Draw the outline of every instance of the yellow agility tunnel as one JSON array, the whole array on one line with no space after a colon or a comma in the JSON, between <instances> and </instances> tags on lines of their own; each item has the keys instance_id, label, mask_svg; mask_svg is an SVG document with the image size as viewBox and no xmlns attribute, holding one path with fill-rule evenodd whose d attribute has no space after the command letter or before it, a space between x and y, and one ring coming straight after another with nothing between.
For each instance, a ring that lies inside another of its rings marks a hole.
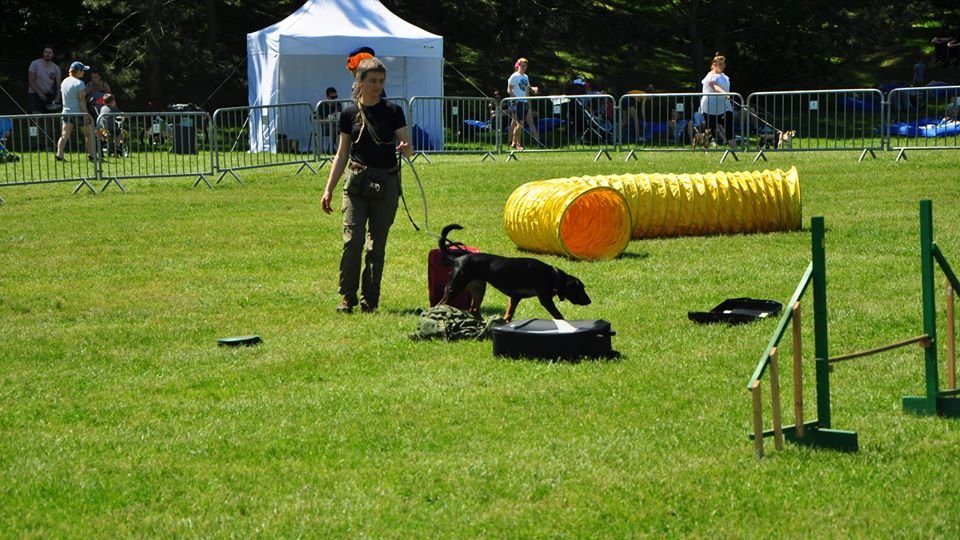
<instances>
[{"instance_id":1,"label":"yellow agility tunnel","mask_svg":"<svg viewBox=\"0 0 960 540\"><path fill-rule=\"evenodd\" d=\"M629 207L624 195L615 187L568 179L562 181L552 180L526 183L517 188L508 199L504 213L504 225L511 240L520 248L534 252L564 255L577 259L599 260L616 258L625 250L630 240L632 225Z\"/></svg>"},{"instance_id":2,"label":"yellow agility tunnel","mask_svg":"<svg viewBox=\"0 0 960 540\"><path fill-rule=\"evenodd\" d=\"M626 246L620 209L614 209L612 217L592 216L593 212L614 207L616 198L610 196L603 205L579 195L603 188L614 189L622 195L629 215L629 237L636 238L765 232L795 230L801 228L802 214L799 180L796 168L792 166L788 171L774 170L693 174L635 174L590 176L545 180L524 184L511 194L504 209L504 224L509 237L519 248L537 252L560 254L580 259L608 259L618 256Z\"/></svg>"}]
</instances>

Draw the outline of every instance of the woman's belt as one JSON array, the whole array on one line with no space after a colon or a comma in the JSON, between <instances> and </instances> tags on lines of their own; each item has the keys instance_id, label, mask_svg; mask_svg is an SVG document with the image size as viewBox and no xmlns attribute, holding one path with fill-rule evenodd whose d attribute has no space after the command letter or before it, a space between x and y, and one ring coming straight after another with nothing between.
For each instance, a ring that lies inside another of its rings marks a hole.
<instances>
[{"instance_id":1,"label":"woman's belt","mask_svg":"<svg viewBox=\"0 0 960 540\"><path fill-rule=\"evenodd\" d=\"M361 171L369 169L373 171L379 171L384 173L389 174L395 173L399 171L399 166L396 166L388 168L379 168L365 165L351 160L348 164L349 169L356 171Z\"/></svg>"}]
</instances>

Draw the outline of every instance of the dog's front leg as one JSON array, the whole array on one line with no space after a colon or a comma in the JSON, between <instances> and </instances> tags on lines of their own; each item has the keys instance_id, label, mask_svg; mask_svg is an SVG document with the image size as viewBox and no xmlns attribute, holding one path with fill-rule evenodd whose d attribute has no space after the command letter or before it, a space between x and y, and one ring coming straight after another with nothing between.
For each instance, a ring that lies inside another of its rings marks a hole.
<instances>
[{"instance_id":1,"label":"dog's front leg","mask_svg":"<svg viewBox=\"0 0 960 540\"><path fill-rule=\"evenodd\" d=\"M549 312L554 319L564 320L564 318L554 303L552 295L538 295L538 298L543 307Z\"/></svg>"},{"instance_id":2,"label":"dog's front leg","mask_svg":"<svg viewBox=\"0 0 960 540\"><path fill-rule=\"evenodd\" d=\"M510 297L508 300L508 304L504 319L508 322L512 321L517 306L522 298Z\"/></svg>"},{"instance_id":3,"label":"dog's front leg","mask_svg":"<svg viewBox=\"0 0 960 540\"><path fill-rule=\"evenodd\" d=\"M471 298L469 309L469 313L475 317L480 319L482 303L485 295L486 285L485 281L476 280L467 284L466 289L469 293Z\"/></svg>"}]
</instances>

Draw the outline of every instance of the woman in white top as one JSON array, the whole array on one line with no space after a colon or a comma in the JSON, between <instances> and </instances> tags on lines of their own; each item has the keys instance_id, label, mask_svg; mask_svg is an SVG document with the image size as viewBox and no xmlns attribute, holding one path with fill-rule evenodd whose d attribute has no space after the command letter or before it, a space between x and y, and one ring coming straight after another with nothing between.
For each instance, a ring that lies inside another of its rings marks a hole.
<instances>
[{"instance_id":1,"label":"woman in white top","mask_svg":"<svg viewBox=\"0 0 960 540\"><path fill-rule=\"evenodd\" d=\"M533 113L529 106L529 102L525 99L520 99L510 102L510 114L512 120L510 130L511 141L509 147L519 150L524 150L521 143L523 126L524 122L529 126L531 135L534 140L539 140L539 136L537 126L534 120ZM515 71L507 80L507 97L524 98L530 95L538 93L538 88L530 85L529 78L527 74L528 60L521 57L514 63Z\"/></svg>"},{"instance_id":2,"label":"woman in white top","mask_svg":"<svg viewBox=\"0 0 960 540\"><path fill-rule=\"evenodd\" d=\"M722 134L731 148L736 148L735 141L733 137L733 123L734 119L732 103L729 95L715 96L703 95L701 98L700 111L704 116L706 126L716 136ZM718 51L712 61L711 68L702 81L702 94L730 94L730 79L724 74L725 64L725 58Z\"/></svg>"}]
</instances>

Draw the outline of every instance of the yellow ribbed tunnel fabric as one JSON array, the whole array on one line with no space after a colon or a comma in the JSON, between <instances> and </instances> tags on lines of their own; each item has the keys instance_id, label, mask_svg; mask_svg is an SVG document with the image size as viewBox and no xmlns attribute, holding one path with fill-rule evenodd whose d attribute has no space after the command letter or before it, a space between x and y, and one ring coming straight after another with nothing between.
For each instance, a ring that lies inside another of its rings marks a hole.
<instances>
[{"instance_id":1,"label":"yellow ribbed tunnel fabric","mask_svg":"<svg viewBox=\"0 0 960 540\"><path fill-rule=\"evenodd\" d=\"M621 227L632 225L630 236L634 238L764 232L800 229L802 220L802 209L798 174L794 166L787 171L775 170L686 174L632 174L576 177L538 181L522 185L508 199L504 212L504 224L509 236L518 247L533 251L560 254L582 259L605 259L618 256L626 247ZM608 193L614 189L626 204L626 218L617 206L620 201Z\"/></svg>"},{"instance_id":2,"label":"yellow ribbed tunnel fabric","mask_svg":"<svg viewBox=\"0 0 960 540\"><path fill-rule=\"evenodd\" d=\"M508 199L504 213L504 225L511 240L520 248L535 252L565 255L577 259L599 260L615 258L621 254L629 243L632 230L628 205L623 195L612 187L595 185L585 182L571 182L541 181L527 183L517 188Z\"/></svg>"}]
</instances>

